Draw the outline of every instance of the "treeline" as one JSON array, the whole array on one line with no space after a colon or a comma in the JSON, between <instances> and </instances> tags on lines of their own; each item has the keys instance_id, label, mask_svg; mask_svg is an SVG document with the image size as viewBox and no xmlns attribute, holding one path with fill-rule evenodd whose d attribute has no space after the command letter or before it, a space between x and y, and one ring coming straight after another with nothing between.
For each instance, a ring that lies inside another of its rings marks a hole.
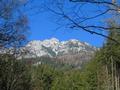
<instances>
[{"instance_id":1,"label":"treeline","mask_svg":"<svg viewBox=\"0 0 120 90\"><path fill-rule=\"evenodd\" d=\"M94 85L96 80L95 75L97 74L93 73L97 71L95 66L93 65L97 65L95 63L92 65L90 63L90 67L88 64L87 67L83 70L72 68L66 69L66 67L61 69L60 68L56 68L50 65L46 64L41 64L37 66L31 65L26 64L22 62L19 60L17 60L10 55L3 55L1 56L0 69L0 90L82 90L90 90L91 87L95 88L96 85ZM88 68L91 67L92 66L92 68Z\"/></svg>"}]
</instances>

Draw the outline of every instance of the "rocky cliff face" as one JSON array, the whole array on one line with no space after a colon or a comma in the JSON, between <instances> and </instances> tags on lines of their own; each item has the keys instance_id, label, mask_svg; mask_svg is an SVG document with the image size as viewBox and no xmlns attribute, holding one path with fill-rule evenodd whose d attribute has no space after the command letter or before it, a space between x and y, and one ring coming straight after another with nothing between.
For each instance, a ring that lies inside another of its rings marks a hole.
<instances>
[{"instance_id":1,"label":"rocky cliff face","mask_svg":"<svg viewBox=\"0 0 120 90\"><path fill-rule=\"evenodd\" d=\"M44 41L35 40L28 43L25 47L25 48L29 50L29 51L30 52L23 57L27 58L29 59L28 60L32 60L35 63L33 64L44 63L53 64L57 66L60 64L62 65L63 64L68 64L74 66L81 67L82 64L89 61L94 55L94 53L97 49L97 48L92 46L85 42L81 42L78 40L73 39L66 41L59 41L59 40L55 38L51 38L53 39L43 40ZM33 58L31 59L28 58Z\"/></svg>"},{"instance_id":2,"label":"rocky cliff face","mask_svg":"<svg viewBox=\"0 0 120 90\"><path fill-rule=\"evenodd\" d=\"M73 39L66 41L59 41L59 40L55 38L51 38L53 39L50 39L42 41L36 40L30 42L26 45L26 49L27 47L29 51L32 55L28 55L28 57L32 57L36 56L38 57L45 56L54 57L68 55L73 55L84 52L89 53L94 53L94 52L97 48L94 47L85 42L81 42L77 40Z\"/></svg>"}]
</instances>

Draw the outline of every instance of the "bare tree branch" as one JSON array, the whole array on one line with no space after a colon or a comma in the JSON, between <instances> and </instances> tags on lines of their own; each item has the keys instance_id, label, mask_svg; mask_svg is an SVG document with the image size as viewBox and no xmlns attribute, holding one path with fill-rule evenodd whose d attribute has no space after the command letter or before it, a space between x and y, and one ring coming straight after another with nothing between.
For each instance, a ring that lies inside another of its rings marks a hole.
<instances>
[{"instance_id":1,"label":"bare tree branch","mask_svg":"<svg viewBox=\"0 0 120 90\"><path fill-rule=\"evenodd\" d=\"M67 26L69 22L70 24L69 23L70 28L75 29L73 28L77 29L81 29L92 34L95 34L111 40L117 43L118 44L120 44L120 42L115 39L112 38L107 35L108 32L109 34L109 30L113 29L118 30L120 30L120 29L119 25L118 27L110 27L104 24L106 23L105 21L103 26L102 24L100 25L101 24L98 25L90 23L88 23L86 24L87 21L93 20L97 18L98 21L99 17L102 17L106 15L112 16L111 13L112 12L118 13L119 9L119 5L115 3L107 1L103 1L103 0L102 1L88 0L68 0L74 3L76 2L77 6L79 3L81 8L81 4L87 3L91 3L91 5L94 4L92 5L97 5L97 4L101 5L101 8L105 7L104 8L100 13L95 13L98 15L94 15L94 14L93 12L92 16L87 16L87 14L86 15L87 17L86 18L83 14L83 17L79 16L85 11L82 12L81 10L81 13L77 12L74 12L75 8L72 8L71 11L74 11L70 13L66 12L66 8L61 7L58 5L56 5L56 7L57 9L49 7L50 6L47 6L48 10L61 17L65 19L64 22L64 23L68 23L66 24ZM97 30L101 30L105 32L107 34L103 34L97 31ZM58 2L60 1L56 2L56 4L61 2ZM74 14L73 16L70 14ZM68 5L68 2L67 3ZM107 6L109 7L106 7ZM80 8L79 9L80 11Z\"/></svg>"},{"instance_id":2,"label":"bare tree branch","mask_svg":"<svg viewBox=\"0 0 120 90\"><path fill-rule=\"evenodd\" d=\"M93 31L87 28L100 28L105 30L109 29L107 30L112 29L120 29L120 27L116 27L108 28L97 26L84 26L86 27L82 26L81 26L73 20L68 16L65 15L57 12L53 10L49 9L56 14L61 15L70 21L76 26L73 27L76 27L85 31L89 32L89 33L98 35L111 40L117 43L118 44L120 44L120 42L106 35L99 33L95 31Z\"/></svg>"},{"instance_id":3,"label":"bare tree branch","mask_svg":"<svg viewBox=\"0 0 120 90\"><path fill-rule=\"evenodd\" d=\"M102 1L98 0L70 0L68 1L75 2L81 2L88 3L97 4L101 4L101 5L105 4L113 6L117 8L118 8L120 7L116 4L112 2L101 0Z\"/></svg>"}]
</instances>

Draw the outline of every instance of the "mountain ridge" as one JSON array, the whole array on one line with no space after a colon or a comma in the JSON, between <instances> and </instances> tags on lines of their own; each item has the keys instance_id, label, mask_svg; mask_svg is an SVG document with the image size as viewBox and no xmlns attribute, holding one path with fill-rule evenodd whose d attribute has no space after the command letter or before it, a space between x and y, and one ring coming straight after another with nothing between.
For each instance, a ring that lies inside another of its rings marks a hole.
<instances>
[{"instance_id":1,"label":"mountain ridge","mask_svg":"<svg viewBox=\"0 0 120 90\"><path fill-rule=\"evenodd\" d=\"M59 40L55 38L50 38L52 39L40 40L34 40L29 42L29 43L24 47L28 49L31 54L32 52L32 57L36 57L35 56L39 57L44 56L55 57L59 56L70 55L77 54L82 52L93 53L97 50L97 48L91 45L86 42L80 42L80 41L76 39L72 39L65 41L59 41ZM29 55L28 56L29 58Z\"/></svg>"}]
</instances>

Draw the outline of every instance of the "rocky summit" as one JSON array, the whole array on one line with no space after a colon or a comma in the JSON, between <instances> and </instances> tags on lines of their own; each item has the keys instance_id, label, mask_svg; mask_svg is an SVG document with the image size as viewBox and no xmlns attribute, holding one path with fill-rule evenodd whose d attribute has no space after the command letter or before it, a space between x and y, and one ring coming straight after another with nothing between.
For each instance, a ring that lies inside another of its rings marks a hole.
<instances>
[{"instance_id":1,"label":"rocky summit","mask_svg":"<svg viewBox=\"0 0 120 90\"><path fill-rule=\"evenodd\" d=\"M60 66L64 64L71 65L77 67L81 67L83 64L84 63L88 62L94 55L94 52L99 48L94 47L91 45L85 42L80 42L79 40L73 39L66 41L59 41L58 39L55 38L44 40L43 41L37 40L31 41L24 47L30 52L25 55L24 54L25 60L26 58L29 62L31 60L33 65L33 63L36 65L43 63L46 63L51 64L55 66Z\"/></svg>"},{"instance_id":2,"label":"rocky summit","mask_svg":"<svg viewBox=\"0 0 120 90\"><path fill-rule=\"evenodd\" d=\"M30 41L26 46L25 48L26 48L28 49L30 54L27 55L27 57L35 57L35 56L39 57L43 56L56 57L60 56L73 55L85 52L86 53L95 53L93 52L97 50L97 48L92 46L89 44L85 42L80 42L79 40L73 39L66 41L59 41L58 39L54 38L50 39L44 40L43 41L37 40Z\"/></svg>"}]
</instances>

